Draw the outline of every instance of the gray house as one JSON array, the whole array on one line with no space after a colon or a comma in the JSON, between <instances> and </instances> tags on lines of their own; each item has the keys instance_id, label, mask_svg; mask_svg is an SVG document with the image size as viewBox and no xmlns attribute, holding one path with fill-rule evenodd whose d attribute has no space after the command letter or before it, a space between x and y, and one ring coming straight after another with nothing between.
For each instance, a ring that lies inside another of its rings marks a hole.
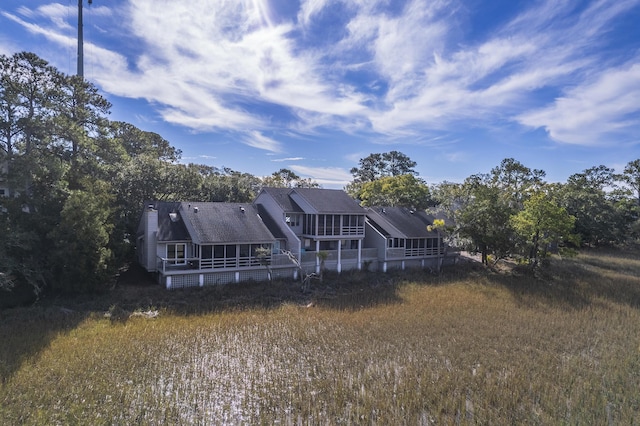
<instances>
[{"instance_id":1,"label":"gray house","mask_svg":"<svg viewBox=\"0 0 640 426\"><path fill-rule=\"evenodd\" d=\"M142 216L137 234L138 261L148 272L157 272L159 282L169 288L189 287L236 282L251 279L266 281L268 272L264 264L272 261L270 257L258 256L258 248L268 249L268 253L273 253L279 243L262 220L255 205L249 204L225 203L154 202L149 204Z\"/></svg>"},{"instance_id":2,"label":"gray house","mask_svg":"<svg viewBox=\"0 0 640 426\"><path fill-rule=\"evenodd\" d=\"M319 253L326 255L325 268L339 272L350 269L361 269L364 261L371 263L377 260L375 250L368 250L363 247L365 235L365 210L342 190L311 188L263 188L256 198L254 203L266 212L272 219L279 232L286 237L282 249L289 251L299 259L305 272L319 272L321 260Z\"/></svg>"},{"instance_id":3,"label":"gray house","mask_svg":"<svg viewBox=\"0 0 640 426\"><path fill-rule=\"evenodd\" d=\"M386 272L389 268L432 267L442 261L442 242L438 233L426 230L434 219L423 212L396 207L363 208L343 191L311 188L263 188L251 204L199 202L150 202L143 211L137 233L137 254L139 263L148 271L157 274L158 281L169 289L231 283L250 280L262 281L274 278L298 278L299 274L319 273L322 267L339 272L367 268Z\"/></svg>"},{"instance_id":4,"label":"gray house","mask_svg":"<svg viewBox=\"0 0 640 426\"><path fill-rule=\"evenodd\" d=\"M433 224L434 217L427 214L423 211L415 210L404 207L371 207L366 209L367 218L366 225L365 247L376 247L379 267L384 273L390 268L398 268L402 269L416 267L437 267L444 257L444 248L441 237L437 232L428 230L429 226Z\"/></svg>"}]
</instances>

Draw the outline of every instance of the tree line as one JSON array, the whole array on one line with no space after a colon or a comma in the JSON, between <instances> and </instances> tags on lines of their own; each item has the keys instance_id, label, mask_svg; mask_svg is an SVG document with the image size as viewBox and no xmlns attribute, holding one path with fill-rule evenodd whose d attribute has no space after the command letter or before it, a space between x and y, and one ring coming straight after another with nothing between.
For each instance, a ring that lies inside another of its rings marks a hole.
<instances>
[{"instance_id":1,"label":"tree line","mask_svg":"<svg viewBox=\"0 0 640 426\"><path fill-rule=\"evenodd\" d=\"M180 151L159 135L136 128L130 123L108 120L111 105L92 84L76 76L65 75L34 54L25 52L0 56L0 185L7 192L0 199L0 298L19 289L35 294L42 291L75 293L107 289L119 267L132 259L139 216L146 200L251 202L262 187L320 187L314 180L300 177L290 170L283 168L264 178L249 173L197 164L182 164ZM400 151L365 156L351 171L354 179L344 189L363 205L407 206L441 213L451 220L443 230L452 242L481 252L485 261L491 256L521 255L535 263L554 244L619 244L639 237L640 160L630 162L620 176L602 165L573 175L563 184L544 182L545 171L531 170L513 159L507 159L488 173L469 176L463 183L444 182L430 186L415 173L416 163Z\"/></svg>"},{"instance_id":2,"label":"tree line","mask_svg":"<svg viewBox=\"0 0 640 426\"><path fill-rule=\"evenodd\" d=\"M424 209L448 219L439 229L447 235L451 244L481 253L483 263L489 263L489 257L498 260L512 255L535 267L545 260L550 251L577 248L585 246L619 245L637 241L640 236L640 159L630 161L620 174L603 165L592 167L570 176L565 183L550 183L545 181L546 173L542 170L529 168L513 158L507 158L489 172L471 175L461 183L443 182L429 187L415 172L415 162L401 152L393 151L388 153L374 154L360 160L359 166L351 170L354 179L345 189L364 205L397 205Z\"/></svg>"},{"instance_id":3,"label":"tree line","mask_svg":"<svg viewBox=\"0 0 640 426\"><path fill-rule=\"evenodd\" d=\"M99 290L108 286L118 268L132 257L138 220L144 202L150 200L177 200L251 202L262 186L291 187L319 187L315 181L302 178L285 168L263 178L226 168L181 163L181 152L158 134L141 130L131 124L107 119L111 105L92 84L76 76L65 75L34 54L23 52L10 56L0 55L0 187L4 190L0 200L0 299L5 298L7 289L26 289L28 293L44 291L74 293Z\"/></svg>"}]
</instances>

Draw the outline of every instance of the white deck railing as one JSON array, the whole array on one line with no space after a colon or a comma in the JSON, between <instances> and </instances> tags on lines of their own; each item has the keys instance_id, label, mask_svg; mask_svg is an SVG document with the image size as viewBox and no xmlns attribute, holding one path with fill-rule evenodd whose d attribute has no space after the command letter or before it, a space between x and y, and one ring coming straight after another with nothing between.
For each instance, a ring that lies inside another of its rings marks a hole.
<instances>
[{"instance_id":1,"label":"white deck railing","mask_svg":"<svg viewBox=\"0 0 640 426\"><path fill-rule=\"evenodd\" d=\"M431 247L427 248L415 248L411 249L407 248L386 248L386 259L388 260L409 258L424 257L438 256L438 254L443 255L444 253L444 248L441 248L440 253L438 253L438 247Z\"/></svg>"},{"instance_id":2,"label":"white deck railing","mask_svg":"<svg viewBox=\"0 0 640 426\"><path fill-rule=\"evenodd\" d=\"M261 260L255 257L245 257L214 259L189 258L180 260L165 258L158 256L158 270L164 274L191 273L203 272L214 270L231 270L254 269L264 268L265 266ZM295 263L286 254L273 254L267 258L270 268L277 268L294 267ZM301 260L301 265L316 265L317 259L317 252L313 251L307 251L302 253ZM357 261L358 257L358 250L354 249L341 250L340 256L342 262ZM373 248L361 250L361 261L369 261L377 259L377 249ZM327 250L327 263L331 264L337 262L338 254L338 250Z\"/></svg>"}]
</instances>

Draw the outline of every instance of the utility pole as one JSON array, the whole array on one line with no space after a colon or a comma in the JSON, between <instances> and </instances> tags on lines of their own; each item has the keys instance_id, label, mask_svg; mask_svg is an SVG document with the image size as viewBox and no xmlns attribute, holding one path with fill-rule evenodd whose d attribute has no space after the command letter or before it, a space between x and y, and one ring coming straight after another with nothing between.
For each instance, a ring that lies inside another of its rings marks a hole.
<instances>
[{"instance_id":1,"label":"utility pole","mask_svg":"<svg viewBox=\"0 0 640 426\"><path fill-rule=\"evenodd\" d=\"M83 0L78 0L78 35L77 42L78 40L77 53L77 75L84 78L84 70L83 63L84 59L83 52ZM92 0L88 0L88 4L91 5L92 4Z\"/></svg>"},{"instance_id":2,"label":"utility pole","mask_svg":"<svg viewBox=\"0 0 640 426\"><path fill-rule=\"evenodd\" d=\"M77 50L77 75L82 83L84 83L84 72L83 37L83 0L78 0L78 34L77 43L78 41ZM74 96L78 102L79 110L74 115L79 127L82 129L83 139L86 135L85 122L86 109L85 108L85 103L82 96L79 92L80 89L74 89ZM76 155L79 149L80 143L76 138L72 138L72 152L74 165ZM92 0L88 0L88 4L92 5Z\"/></svg>"}]
</instances>

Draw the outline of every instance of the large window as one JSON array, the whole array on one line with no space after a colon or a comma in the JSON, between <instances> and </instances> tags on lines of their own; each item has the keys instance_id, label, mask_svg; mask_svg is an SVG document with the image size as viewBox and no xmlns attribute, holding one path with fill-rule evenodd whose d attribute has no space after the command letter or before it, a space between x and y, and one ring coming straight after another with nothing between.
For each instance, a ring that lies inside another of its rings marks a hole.
<instances>
[{"instance_id":1,"label":"large window","mask_svg":"<svg viewBox=\"0 0 640 426\"><path fill-rule=\"evenodd\" d=\"M167 244L167 258L170 264L186 264L186 244L182 243L178 244Z\"/></svg>"},{"instance_id":2,"label":"large window","mask_svg":"<svg viewBox=\"0 0 640 426\"><path fill-rule=\"evenodd\" d=\"M310 235L315 235L316 233L316 215L310 214L308 214L304 216L303 228L303 234Z\"/></svg>"},{"instance_id":3,"label":"large window","mask_svg":"<svg viewBox=\"0 0 640 426\"><path fill-rule=\"evenodd\" d=\"M298 227L300 224L301 219L301 215L299 214L298 214L289 213L285 214L285 220L288 225L292 227Z\"/></svg>"},{"instance_id":4,"label":"large window","mask_svg":"<svg viewBox=\"0 0 640 426\"><path fill-rule=\"evenodd\" d=\"M214 245L212 249L213 259L213 268L237 267L237 246L234 244L230 244L226 245Z\"/></svg>"},{"instance_id":5,"label":"large window","mask_svg":"<svg viewBox=\"0 0 640 426\"><path fill-rule=\"evenodd\" d=\"M302 223L303 225L303 234L308 235L331 236L352 235L357 236L364 235L364 215L332 215L326 214L313 215L309 214L304 216ZM317 229L316 226L316 219L317 221Z\"/></svg>"},{"instance_id":6,"label":"large window","mask_svg":"<svg viewBox=\"0 0 640 426\"><path fill-rule=\"evenodd\" d=\"M343 217L342 235L364 235L364 215L344 215Z\"/></svg>"},{"instance_id":7,"label":"large window","mask_svg":"<svg viewBox=\"0 0 640 426\"><path fill-rule=\"evenodd\" d=\"M388 241L388 247L391 248L404 248L405 246L405 239L399 238L389 238Z\"/></svg>"},{"instance_id":8,"label":"large window","mask_svg":"<svg viewBox=\"0 0 640 426\"><path fill-rule=\"evenodd\" d=\"M272 249L271 244L240 244L239 247L239 257L238 262L239 266L259 266L261 261L257 256L258 254L258 249L263 248L267 248L270 254Z\"/></svg>"},{"instance_id":9,"label":"large window","mask_svg":"<svg viewBox=\"0 0 640 426\"><path fill-rule=\"evenodd\" d=\"M341 215L324 215L320 214L322 215L318 215L318 235L322 235L335 236L340 235L340 231Z\"/></svg>"}]
</instances>

